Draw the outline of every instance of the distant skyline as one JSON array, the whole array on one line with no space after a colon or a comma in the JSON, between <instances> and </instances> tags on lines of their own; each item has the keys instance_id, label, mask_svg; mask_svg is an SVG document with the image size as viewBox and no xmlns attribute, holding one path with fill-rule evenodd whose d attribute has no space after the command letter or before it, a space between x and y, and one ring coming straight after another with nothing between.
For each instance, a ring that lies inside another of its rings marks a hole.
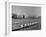
<instances>
[{"instance_id":1,"label":"distant skyline","mask_svg":"<svg viewBox=\"0 0 46 37\"><path fill-rule=\"evenodd\" d=\"M12 6L12 13L14 14L23 15L24 14L26 16L41 16L41 7L34 7L22 6Z\"/></svg>"}]
</instances>

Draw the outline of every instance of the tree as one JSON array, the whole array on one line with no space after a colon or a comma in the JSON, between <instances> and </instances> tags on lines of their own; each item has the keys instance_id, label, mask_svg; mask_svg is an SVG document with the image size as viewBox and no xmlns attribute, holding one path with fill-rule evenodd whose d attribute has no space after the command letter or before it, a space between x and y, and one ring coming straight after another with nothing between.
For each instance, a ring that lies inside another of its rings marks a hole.
<instances>
[{"instance_id":1,"label":"tree","mask_svg":"<svg viewBox=\"0 0 46 37\"><path fill-rule=\"evenodd\" d=\"M23 15L23 20L25 17L25 15Z\"/></svg>"},{"instance_id":2,"label":"tree","mask_svg":"<svg viewBox=\"0 0 46 37\"><path fill-rule=\"evenodd\" d=\"M17 14L12 14L12 18L17 19Z\"/></svg>"}]
</instances>

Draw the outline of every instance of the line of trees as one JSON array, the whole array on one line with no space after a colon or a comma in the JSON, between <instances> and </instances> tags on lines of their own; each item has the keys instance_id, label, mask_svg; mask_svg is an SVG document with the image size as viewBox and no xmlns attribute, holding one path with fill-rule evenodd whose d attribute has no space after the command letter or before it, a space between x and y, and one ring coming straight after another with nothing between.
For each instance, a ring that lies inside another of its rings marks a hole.
<instances>
[{"instance_id":1,"label":"line of trees","mask_svg":"<svg viewBox=\"0 0 46 37\"><path fill-rule=\"evenodd\" d=\"M25 15L22 15L22 18L21 16L17 17L19 15L15 14L12 14L12 18L17 19L34 19L40 18L41 20L41 16L35 17L37 16L29 16L26 18L25 17Z\"/></svg>"},{"instance_id":2,"label":"line of trees","mask_svg":"<svg viewBox=\"0 0 46 37\"><path fill-rule=\"evenodd\" d=\"M17 17L19 15L15 14L12 14L12 18L17 19L25 19L25 15L22 15L22 18L21 16Z\"/></svg>"}]
</instances>

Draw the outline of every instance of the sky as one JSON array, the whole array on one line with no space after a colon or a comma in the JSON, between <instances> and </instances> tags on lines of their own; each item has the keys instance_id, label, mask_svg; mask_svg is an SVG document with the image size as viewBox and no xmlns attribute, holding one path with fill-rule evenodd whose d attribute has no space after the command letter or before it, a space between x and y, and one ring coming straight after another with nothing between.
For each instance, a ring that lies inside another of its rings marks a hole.
<instances>
[{"instance_id":1,"label":"sky","mask_svg":"<svg viewBox=\"0 0 46 37\"><path fill-rule=\"evenodd\" d=\"M23 15L24 14L26 16L41 16L41 7L33 7L29 6L31 7L27 6L12 6L12 13L14 14Z\"/></svg>"}]
</instances>

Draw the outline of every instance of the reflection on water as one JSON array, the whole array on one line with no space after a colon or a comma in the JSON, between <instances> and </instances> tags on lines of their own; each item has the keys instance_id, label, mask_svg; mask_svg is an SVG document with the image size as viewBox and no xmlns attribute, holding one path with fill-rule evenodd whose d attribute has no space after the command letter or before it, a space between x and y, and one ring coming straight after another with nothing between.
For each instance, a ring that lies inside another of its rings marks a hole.
<instances>
[{"instance_id":1,"label":"reflection on water","mask_svg":"<svg viewBox=\"0 0 46 37\"><path fill-rule=\"evenodd\" d=\"M40 19L21 19L20 21L19 19L12 19L12 30L15 31L17 28L18 30L38 30L41 29L41 20ZM36 28L34 29L34 28ZM36 29L37 28L37 29Z\"/></svg>"}]
</instances>

